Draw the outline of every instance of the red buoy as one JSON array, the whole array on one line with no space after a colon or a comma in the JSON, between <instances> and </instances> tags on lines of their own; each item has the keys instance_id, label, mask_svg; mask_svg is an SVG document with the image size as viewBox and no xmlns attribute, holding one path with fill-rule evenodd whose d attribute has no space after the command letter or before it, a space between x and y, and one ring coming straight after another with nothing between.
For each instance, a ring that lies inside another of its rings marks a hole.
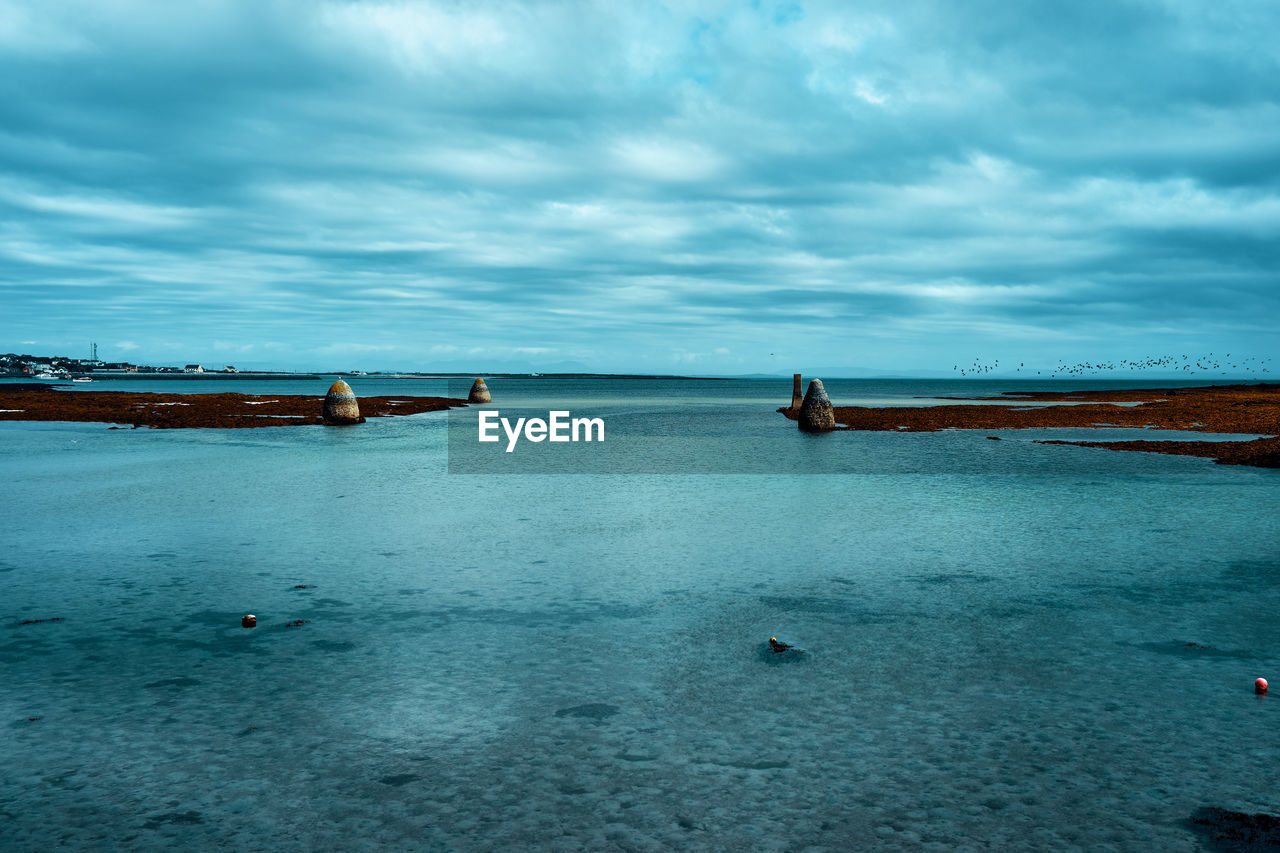
<instances>
[{"instance_id":1,"label":"red buoy","mask_svg":"<svg viewBox=\"0 0 1280 853\"><path fill-rule=\"evenodd\" d=\"M1268 689L1268 681L1264 678L1260 677L1255 680L1255 693L1260 695L1266 693Z\"/></svg>"}]
</instances>

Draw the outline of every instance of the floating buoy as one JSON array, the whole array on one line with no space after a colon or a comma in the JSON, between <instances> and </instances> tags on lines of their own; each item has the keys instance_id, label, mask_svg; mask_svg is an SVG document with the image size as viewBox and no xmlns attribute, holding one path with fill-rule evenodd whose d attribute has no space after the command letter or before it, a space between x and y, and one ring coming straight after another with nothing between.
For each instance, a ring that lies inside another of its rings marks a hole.
<instances>
[{"instance_id":1,"label":"floating buoy","mask_svg":"<svg viewBox=\"0 0 1280 853\"><path fill-rule=\"evenodd\" d=\"M1268 681L1264 678L1260 677L1255 680L1255 693L1260 695L1266 693L1268 689Z\"/></svg>"},{"instance_id":2,"label":"floating buoy","mask_svg":"<svg viewBox=\"0 0 1280 853\"><path fill-rule=\"evenodd\" d=\"M252 614L249 614L242 617L241 623L243 628L254 628L257 624L257 620L256 616Z\"/></svg>"}]
</instances>

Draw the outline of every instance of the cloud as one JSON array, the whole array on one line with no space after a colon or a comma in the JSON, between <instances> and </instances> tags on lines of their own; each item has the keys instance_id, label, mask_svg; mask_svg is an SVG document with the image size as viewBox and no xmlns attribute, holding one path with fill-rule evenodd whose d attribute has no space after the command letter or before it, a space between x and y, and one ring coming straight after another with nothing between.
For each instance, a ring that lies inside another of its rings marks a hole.
<instances>
[{"instance_id":1,"label":"cloud","mask_svg":"<svg viewBox=\"0 0 1280 853\"><path fill-rule=\"evenodd\" d=\"M772 369L779 342L803 339L814 363L948 369L961 350L1007 346L1028 357L1081 359L1117 346L1158 349L1171 338L1273 350L1257 321L1280 310L1274 283L1280 222L1280 105L1274 88L1280 57L1269 45L1280 11L1257 3L899 4L693 2L677 7L579 2L224 2L164 10L132 0L0 5L0 293L7 305L0 336L80 350L86 337L119 337L139 360L181 340L192 360L254 346L294 368L343 353L413 369L446 358L593 359L592 367Z\"/></svg>"}]
</instances>

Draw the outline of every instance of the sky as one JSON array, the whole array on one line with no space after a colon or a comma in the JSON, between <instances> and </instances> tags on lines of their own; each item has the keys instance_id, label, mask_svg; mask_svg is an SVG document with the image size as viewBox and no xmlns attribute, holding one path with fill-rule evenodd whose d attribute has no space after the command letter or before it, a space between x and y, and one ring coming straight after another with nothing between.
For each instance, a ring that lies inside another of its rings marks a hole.
<instances>
[{"instance_id":1,"label":"sky","mask_svg":"<svg viewBox=\"0 0 1280 853\"><path fill-rule=\"evenodd\" d=\"M102 359L289 369L630 372L691 374L951 372L958 363L1048 365L1217 352L1258 359L1280 355L1280 4L1261 2L685 2L423 2L0 0L0 352L87 356L94 341Z\"/></svg>"}]
</instances>

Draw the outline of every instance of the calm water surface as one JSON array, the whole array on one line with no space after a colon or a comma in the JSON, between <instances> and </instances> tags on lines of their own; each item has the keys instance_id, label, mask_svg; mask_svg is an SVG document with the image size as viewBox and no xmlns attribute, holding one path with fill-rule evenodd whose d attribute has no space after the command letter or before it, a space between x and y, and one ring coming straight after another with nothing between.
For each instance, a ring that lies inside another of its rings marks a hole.
<instances>
[{"instance_id":1,"label":"calm water surface","mask_svg":"<svg viewBox=\"0 0 1280 853\"><path fill-rule=\"evenodd\" d=\"M0 812L4 849L480 850L861 849L1202 849L1186 819L1201 806L1280 812L1280 703L1251 693L1255 676L1280 677L1280 473L1192 459L1034 444L1071 431L1037 431L990 443L983 433L803 435L772 409L789 399L790 383L530 378L491 380L496 406L513 411L562 407L607 418L606 457L562 445L557 469L532 457L485 462L467 475L457 454L475 409L373 421L352 429L309 427L232 431L110 430L99 424L0 424L0 465L10 532L0 559ZM836 402L894 403L1015 387L999 382L830 382ZM97 388L324 394L322 383L128 383ZM357 394L444 394L445 381L354 378ZM770 634L808 649L794 660L764 650Z\"/></svg>"}]
</instances>

